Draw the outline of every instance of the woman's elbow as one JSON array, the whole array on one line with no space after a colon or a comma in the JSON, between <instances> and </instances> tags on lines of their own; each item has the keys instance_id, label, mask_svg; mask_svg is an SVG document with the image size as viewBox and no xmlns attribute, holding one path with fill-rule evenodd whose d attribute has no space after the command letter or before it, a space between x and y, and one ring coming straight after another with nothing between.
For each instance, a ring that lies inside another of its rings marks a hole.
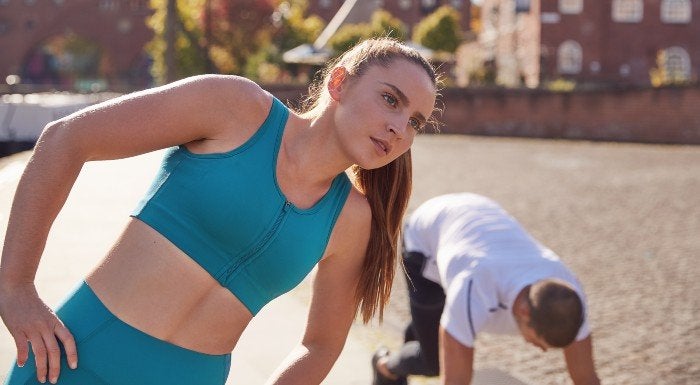
<instances>
[{"instance_id":1,"label":"woman's elbow","mask_svg":"<svg viewBox=\"0 0 700 385\"><path fill-rule=\"evenodd\" d=\"M81 142L70 129L69 124L65 119L60 119L48 123L42 131L36 143L34 151L35 155L41 156L43 153L54 157L58 156L62 157L67 157L75 161L86 162L89 158L89 154L85 151L85 147L80 144Z\"/></svg>"}]
</instances>

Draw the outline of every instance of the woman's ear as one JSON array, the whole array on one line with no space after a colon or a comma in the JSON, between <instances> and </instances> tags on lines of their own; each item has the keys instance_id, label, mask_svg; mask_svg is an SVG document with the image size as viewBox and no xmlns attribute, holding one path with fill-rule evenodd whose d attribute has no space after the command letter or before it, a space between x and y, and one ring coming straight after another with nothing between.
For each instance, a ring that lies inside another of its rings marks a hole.
<instances>
[{"instance_id":1,"label":"woman's ear","mask_svg":"<svg viewBox=\"0 0 700 385\"><path fill-rule=\"evenodd\" d=\"M345 67L340 66L334 68L331 72L329 79L328 86L328 91L332 99L339 102L341 92L347 78L348 71Z\"/></svg>"}]
</instances>

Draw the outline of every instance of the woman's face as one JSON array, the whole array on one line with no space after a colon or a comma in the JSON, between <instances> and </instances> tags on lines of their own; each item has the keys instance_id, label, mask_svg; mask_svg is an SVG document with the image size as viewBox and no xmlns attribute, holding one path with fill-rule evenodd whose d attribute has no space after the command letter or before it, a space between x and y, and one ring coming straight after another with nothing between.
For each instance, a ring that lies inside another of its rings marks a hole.
<instances>
[{"instance_id":1,"label":"woman's face","mask_svg":"<svg viewBox=\"0 0 700 385\"><path fill-rule=\"evenodd\" d=\"M404 59L396 59L387 67L380 65L370 65L361 76L348 77L344 69L336 69L334 75L342 77L340 83L335 83L332 74L329 86L331 97L338 103L334 122L338 128L338 134L346 154L356 164L365 169L371 169L384 166L394 160L409 149L415 136L423 127L433 111L437 90L423 67Z\"/></svg>"}]
</instances>

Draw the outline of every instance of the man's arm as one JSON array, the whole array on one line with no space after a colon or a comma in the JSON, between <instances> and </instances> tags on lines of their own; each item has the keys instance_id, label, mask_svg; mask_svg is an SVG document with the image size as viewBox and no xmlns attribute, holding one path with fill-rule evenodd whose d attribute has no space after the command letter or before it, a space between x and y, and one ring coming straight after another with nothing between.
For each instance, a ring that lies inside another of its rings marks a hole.
<instances>
[{"instance_id":1,"label":"man's arm","mask_svg":"<svg viewBox=\"0 0 700 385\"><path fill-rule=\"evenodd\" d=\"M563 350L568 370L571 377L575 385L599 385L600 381L595 370L592 352L592 339L590 335L584 339L579 341L575 341L565 348Z\"/></svg>"},{"instance_id":2,"label":"man's arm","mask_svg":"<svg viewBox=\"0 0 700 385\"><path fill-rule=\"evenodd\" d=\"M440 325L440 362L442 385L467 385L471 383L473 368L474 348L463 345L453 337Z\"/></svg>"}]
</instances>

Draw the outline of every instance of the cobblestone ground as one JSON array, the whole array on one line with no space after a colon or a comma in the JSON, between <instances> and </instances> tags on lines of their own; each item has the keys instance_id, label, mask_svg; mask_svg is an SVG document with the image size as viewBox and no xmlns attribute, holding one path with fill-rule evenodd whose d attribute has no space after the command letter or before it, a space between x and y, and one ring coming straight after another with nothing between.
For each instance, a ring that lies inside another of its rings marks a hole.
<instances>
[{"instance_id":1,"label":"cobblestone ground","mask_svg":"<svg viewBox=\"0 0 700 385\"><path fill-rule=\"evenodd\" d=\"M447 135L427 135L418 138L413 148L414 170L414 190L409 211L434 195L460 191L476 192L496 199L538 239L556 252L579 277L587 293L593 330L595 360L599 375L605 384L700 384L700 201L700 147L451 136ZM477 342L475 364L477 370L498 370L529 384L570 384L561 351L542 352L517 338L482 335ZM383 325L368 327L356 325L353 331L363 335L369 345L399 346L403 325L408 318L405 283L398 279ZM437 384L431 379L413 379L412 384Z\"/></svg>"}]
</instances>

